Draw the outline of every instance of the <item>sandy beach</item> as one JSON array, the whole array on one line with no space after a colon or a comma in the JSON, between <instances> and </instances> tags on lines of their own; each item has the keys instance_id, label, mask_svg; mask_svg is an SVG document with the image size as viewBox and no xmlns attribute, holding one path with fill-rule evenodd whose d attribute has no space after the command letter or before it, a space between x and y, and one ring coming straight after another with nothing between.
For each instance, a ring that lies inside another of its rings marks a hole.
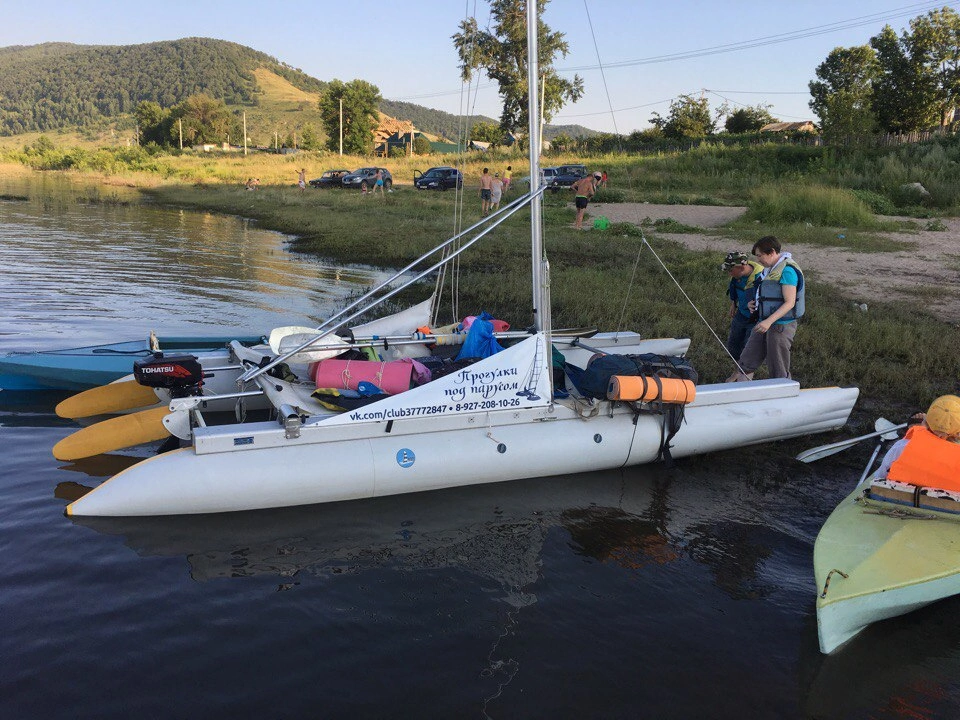
<instances>
[{"instance_id":1,"label":"sandy beach","mask_svg":"<svg viewBox=\"0 0 960 720\"><path fill-rule=\"evenodd\" d=\"M883 233L886 237L908 243L911 249L891 252L857 252L841 247L825 247L798 243L791 246L790 238L781 238L785 248L793 252L799 264L815 281L830 283L853 302L869 306L874 300L916 302L918 297L947 322L960 325L960 218L941 218L947 230L911 232ZM743 207L728 207L632 203L598 204L589 206L592 216L604 215L612 222L628 222L639 224L648 218L653 221L670 218L685 225L703 228L717 228L738 218L747 210ZM676 241L691 249L717 252L718 260L728 251L739 249L749 252L749 247L738 247L737 241L723 236L689 233L676 234L656 232L657 236ZM926 221L920 220L916 223L922 227Z\"/></svg>"}]
</instances>

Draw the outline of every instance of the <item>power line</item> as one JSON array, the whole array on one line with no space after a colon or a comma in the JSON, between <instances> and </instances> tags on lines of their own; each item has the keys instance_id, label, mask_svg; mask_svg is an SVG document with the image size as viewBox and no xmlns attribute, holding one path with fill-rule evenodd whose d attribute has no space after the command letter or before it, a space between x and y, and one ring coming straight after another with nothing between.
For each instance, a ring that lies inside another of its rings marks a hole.
<instances>
[{"instance_id":1,"label":"power line","mask_svg":"<svg viewBox=\"0 0 960 720\"><path fill-rule=\"evenodd\" d=\"M772 95L808 95L810 91L754 91L732 90L713 90L707 89L708 92L735 94L749 94Z\"/></svg>"},{"instance_id":2,"label":"power line","mask_svg":"<svg viewBox=\"0 0 960 720\"><path fill-rule=\"evenodd\" d=\"M632 67L641 65L661 63L702 57L717 54L732 52L802 39L876 23L882 21L913 15L921 11L956 5L949 2L926 2L903 7L893 12L877 13L818 26L732 43L676 53L604 64L605 69ZM599 69L598 65L583 65L556 69L565 73Z\"/></svg>"},{"instance_id":3,"label":"power line","mask_svg":"<svg viewBox=\"0 0 960 720\"><path fill-rule=\"evenodd\" d=\"M673 97L661 100L623 108L586 113L576 114L564 114L553 117L554 122L559 119L565 119L603 115L607 115L611 113L617 113L626 112L667 103L683 95L690 95L694 93L683 93Z\"/></svg>"},{"instance_id":4,"label":"power line","mask_svg":"<svg viewBox=\"0 0 960 720\"><path fill-rule=\"evenodd\" d=\"M957 2L942 2L917 3L886 11L758 38L677 53L596 65L586 65L563 68L557 68L557 72L569 73L581 71L631 67L690 59L772 45L822 35L922 13L944 7L955 7ZM663 104L677 97L613 110L556 116L553 120L588 117L630 111ZM807 91L754 91L720 90L712 93L772 95L807 95ZM459 94L461 90L449 90L394 98L398 101L425 99ZM475 86L475 92L497 87L495 82Z\"/></svg>"},{"instance_id":5,"label":"power line","mask_svg":"<svg viewBox=\"0 0 960 720\"><path fill-rule=\"evenodd\" d=\"M459 95L462 90L452 90L450 91L438 91L419 95L405 96L397 98L393 98L394 101L405 101L417 99L422 99L452 95ZM473 89L476 91L497 87L497 83L489 83L485 84L479 84Z\"/></svg>"}]
</instances>

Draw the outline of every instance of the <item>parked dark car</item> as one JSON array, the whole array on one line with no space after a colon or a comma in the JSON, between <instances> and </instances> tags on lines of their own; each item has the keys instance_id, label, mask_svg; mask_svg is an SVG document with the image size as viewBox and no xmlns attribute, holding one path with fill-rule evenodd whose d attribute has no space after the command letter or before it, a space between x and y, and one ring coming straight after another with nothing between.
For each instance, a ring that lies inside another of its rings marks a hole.
<instances>
[{"instance_id":1,"label":"parked dark car","mask_svg":"<svg viewBox=\"0 0 960 720\"><path fill-rule=\"evenodd\" d=\"M310 186L318 188L338 188L342 187L342 180L345 175L351 174L349 170L339 169L341 170L329 170L324 172L321 177L309 181Z\"/></svg>"},{"instance_id":2,"label":"parked dark car","mask_svg":"<svg viewBox=\"0 0 960 720\"><path fill-rule=\"evenodd\" d=\"M392 185L392 175L386 168L368 167L364 167L342 177L342 186L345 188L372 190L375 183L375 176L378 169L381 171L385 190L390 190Z\"/></svg>"},{"instance_id":3,"label":"parked dark car","mask_svg":"<svg viewBox=\"0 0 960 720\"><path fill-rule=\"evenodd\" d=\"M550 182L549 187L553 192L557 192L561 189L565 188L569 189L575 182L587 174L587 169L585 165L578 164L558 166L556 173Z\"/></svg>"},{"instance_id":4,"label":"parked dark car","mask_svg":"<svg viewBox=\"0 0 960 720\"><path fill-rule=\"evenodd\" d=\"M463 177L461 172L455 168L444 166L431 168L424 173L419 174L419 171L414 171L414 184L417 190L439 190L458 189L462 187L463 181Z\"/></svg>"}]
</instances>

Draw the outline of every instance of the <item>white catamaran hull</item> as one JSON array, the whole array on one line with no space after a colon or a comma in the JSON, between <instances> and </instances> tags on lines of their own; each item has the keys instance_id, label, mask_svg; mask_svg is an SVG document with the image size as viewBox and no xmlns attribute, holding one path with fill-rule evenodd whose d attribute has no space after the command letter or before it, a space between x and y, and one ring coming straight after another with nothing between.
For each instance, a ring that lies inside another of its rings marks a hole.
<instances>
[{"instance_id":1,"label":"white catamaran hull","mask_svg":"<svg viewBox=\"0 0 960 720\"><path fill-rule=\"evenodd\" d=\"M858 499L863 493L860 487L842 501L827 520L817 538L814 553L814 566L818 591L817 614L820 649L825 654L832 653L872 623L911 612L944 598L960 593L960 522L929 518L933 513L926 513L926 517L867 514Z\"/></svg>"},{"instance_id":2,"label":"white catamaran hull","mask_svg":"<svg viewBox=\"0 0 960 720\"><path fill-rule=\"evenodd\" d=\"M661 445L663 415L644 413L636 417L630 407L601 401L593 414L569 401L549 404L549 379L541 377L524 384L521 371L543 351L543 337L537 336L456 374L357 410L303 424L294 437L275 421L193 429L193 446L149 459L123 471L68 507L70 515L108 516L213 513L329 502L625 466L655 461ZM700 386L696 401L687 407L685 422L674 439L672 454L679 457L827 430L844 424L857 395L857 389L826 388L801 391L794 381L770 380L747 383Z\"/></svg>"},{"instance_id":3,"label":"white catamaran hull","mask_svg":"<svg viewBox=\"0 0 960 720\"><path fill-rule=\"evenodd\" d=\"M68 514L101 516L212 513L339 501L533 477L606 469L654 461L664 448L666 415L652 412L657 407L645 406L638 413L629 405L565 398L554 401L552 383L554 345L569 364L585 370L593 349L551 337L550 269L543 245L538 110L538 3L526 3L528 108L531 191L407 265L404 273L442 249L442 259L420 271L410 282L430 276L530 203L533 336L465 368L361 408L331 416L317 412L296 386L278 381L266 374L310 345L309 339L262 365L251 358L241 378L246 387L256 384L277 412L278 422L242 423L211 428L204 423L196 397L173 400L162 424L180 438L193 440L189 448L161 455L128 468L67 507ZM699 388L673 441L672 455L682 456L780 439L839 427L846 421L859 391L834 388L801 391L793 381L775 380ZM603 353L637 354L636 342L613 342ZM152 416L142 416L145 437L153 437ZM346 310L331 318L321 329L329 330ZM389 291L369 306L386 300L397 291ZM383 286L368 292L364 299L374 298ZM476 237L461 240L476 229Z\"/></svg>"}]
</instances>

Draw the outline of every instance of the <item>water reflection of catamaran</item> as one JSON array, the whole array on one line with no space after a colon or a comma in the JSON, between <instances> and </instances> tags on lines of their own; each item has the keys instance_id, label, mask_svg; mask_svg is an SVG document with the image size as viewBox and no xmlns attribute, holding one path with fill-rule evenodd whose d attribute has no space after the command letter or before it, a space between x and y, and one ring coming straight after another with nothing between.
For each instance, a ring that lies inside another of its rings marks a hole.
<instances>
[{"instance_id":1,"label":"water reflection of catamaran","mask_svg":"<svg viewBox=\"0 0 960 720\"><path fill-rule=\"evenodd\" d=\"M507 349L423 385L378 399L365 407L334 413L313 397L314 386L289 361L306 352L337 354L359 346L387 348L387 339L359 342L357 338L339 339L333 330L371 308L363 307L353 316L335 315L311 337L283 352L253 350L232 342L215 381L237 385L236 391L202 395L183 388L165 407L110 420L82 430L57 447L62 457L67 448L74 457L174 435L189 445L135 464L67 507L68 514L101 516L212 513L329 502L531 477L558 475L652 462L662 456L667 442L674 458L835 429L845 423L859 392L854 388L801 389L796 381L775 380L700 386L676 436L664 429L667 415L639 398L597 399L555 396L551 382L552 350L556 346L570 365L583 369L595 352L628 355L653 352L676 355L686 352L688 340L643 341L636 333L593 333L589 349L580 346L581 337L551 330L550 269L543 249L537 91L529 96L531 191L418 260L426 260L433 252L446 251L444 259L422 271L416 278L429 276L528 204L531 210L533 331L504 338ZM203 415L208 404L251 400L266 402L276 419L212 426ZM538 87L536 2L528 4L528 87ZM424 348L423 336L388 340L393 351L407 343ZM383 293L380 286L364 297L374 304L393 296L399 289ZM478 234L454 251L451 244L476 230Z\"/></svg>"},{"instance_id":2,"label":"water reflection of catamaran","mask_svg":"<svg viewBox=\"0 0 960 720\"><path fill-rule=\"evenodd\" d=\"M126 544L144 556L185 557L194 581L271 575L282 581L305 573L319 578L391 567L404 570L460 569L496 582L509 605L519 608L536 601L533 588L539 578L543 540L551 529L565 527L586 555L636 568L648 561L658 563L679 559L679 551L669 549L674 534L664 526L664 518L650 517L651 510L662 503L653 499L654 485L645 474L627 480L617 471L602 474L576 475L506 485L486 491L475 488L453 489L445 492L356 503L349 513L334 505L203 517L113 518L77 518L78 523L105 534L123 536Z\"/></svg>"}]
</instances>

